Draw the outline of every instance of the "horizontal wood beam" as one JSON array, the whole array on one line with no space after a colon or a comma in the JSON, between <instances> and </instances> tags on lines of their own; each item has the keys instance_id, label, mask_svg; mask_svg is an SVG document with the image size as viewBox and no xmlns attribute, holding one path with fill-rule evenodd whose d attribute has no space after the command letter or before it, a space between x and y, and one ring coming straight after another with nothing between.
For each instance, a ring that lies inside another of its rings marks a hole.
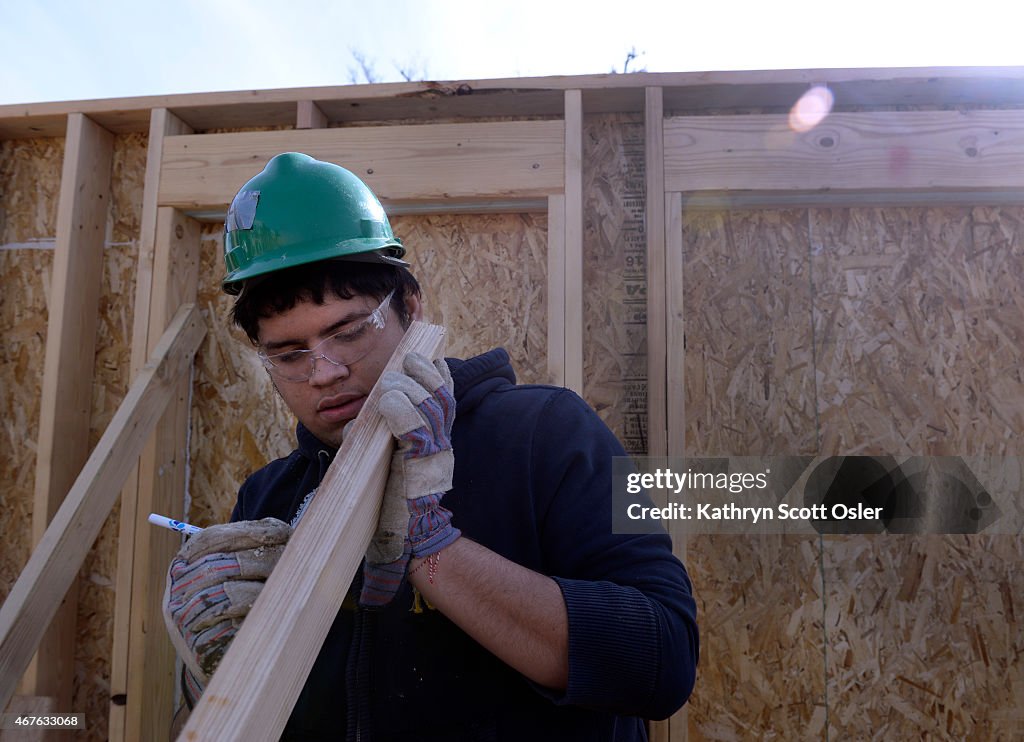
<instances>
[{"instance_id":1,"label":"horizontal wood beam","mask_svg":"<svg viewBox=\"0 0 1024 742\"><path fill-rule=\"evenodd\" d=\"M563 121L522 121L485 123L318 129L179 136L166 137L159 195L159 204L189 210L225 206L240 187L260 170L270 158L281 152L296 151L345 166L365 181L384 202L446 199L485 200L511 197L526 198L546 196L563 190L564 130Z\"/></svg>"},{"instance_id":2,"label":"horizontal wood beam","mask_svg":"<svg viewBox=\"0 0 1024 742\"><path fill-rule=\"evenodd\" d=\"M302 517L278 563L178 739L194 742L205 740L213 742L258 742L278 739L365 552L375 528L390 461L392 436L377 409L381 392L379 383L371 392L364 407L327 472L317 494ZM407 352L414 351L436 359L443 354L445 332L443 327L414 322L385 368L396 371Z\"/></svg>"},{"instance_id":3,"label":"horizontal wood beam","mask_svg":"<svg viewBox=\"0 0 1024 742\"><path fill-rule=\"evenodd\" d=\"M132 383L127 394L54 517L0 610L0 708L5 707L13 694L18 679L23 673L119 494L120 488L168 402L177 380L191 364L195 352L206 330L200 311L192 304L179 311L161 339L150 361Z\"/></svg>"},{"instance_id":4,"label":"horizontal wood beam","mask_svg":"<svg viewBox=\"0 0 1024 742\"><path fill-rule=\"evenodd\" d=\"M147 131L150 109L168 108L195 129L295 125L297 101L314 101L331 120L352 121L500 116L559 115L564 89L582 89L584 112L643 111L645 87L664 87L667 112L789 107L809 84L826 84L835 92L837 106L1011 106L1024 104L1024 70L1020 67L925 67L917 68L870 68L609 74L391 83L198 93L0 105L0 139L62 136L69 113L84 113L115 134Z\"/></svg>"},{"instance_id":5,"label":"horizontal wood beam","mask_svg":"<svg viewBox=\"0 0 1024 742\"><path fill-rule=\"evenodd\" d=\"M968 111L841 113L830 115L810 131L800 133L790 128L788 115L675 117L665 120L665 178L667 191L780 191L913 189L918 190L1013 188L1024 187L1024 111Z\"/></svg>"}]
</instances>

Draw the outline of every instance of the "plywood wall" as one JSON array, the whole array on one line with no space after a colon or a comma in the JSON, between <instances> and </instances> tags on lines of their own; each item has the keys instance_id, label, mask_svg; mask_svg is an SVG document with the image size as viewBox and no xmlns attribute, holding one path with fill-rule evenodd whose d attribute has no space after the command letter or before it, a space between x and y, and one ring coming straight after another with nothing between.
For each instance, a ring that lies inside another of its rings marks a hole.
<instances>
[{"instance_id":1,"label":"plywood wall","mask_svg":"<svg viewBox=\"0 0 1024 742\"><path fill-rule=\"evenodd\" d=\"M1024 209L1012 207L684 210L683 285L686 293L685 444L689 455L891 453L1020 455L1024 416ZM1024 545L1012 536L898 537L691 536L686 552L703 626L701 666L688 720L691 739L812 738L1010 738L1021 725ZM584 396L634 454L646 452L646 269L644 255L643 121L635 115L588 115L584 132ZM4 402L0 471L0 527L9 537L0 555L0 597L4 597L27 558L46 317L63 142L43 139L0 142L0 387ZM501 344L508 349L521 382L545 381L547 341L547 223L544 214L397 216L392 222L424 287L428 316L452 329L449 355L468 356ZM268 460L292 450L294 424L243 336L228 326L230 298L222 293L221 226L204 226L199 299L209 331L197 356L192 385L189 498L181 511L200 526L227 520L240 482ZM92 437L94 443L126 391L146 137L127 134L116 139L94 390ZM105 738L116 544L115 510L82 570L75 704L87 714L90 739Z\"/></svg>"},{"instance_id":2,"label":"plywood wall","mask_svg":"<svg viewBox=\"0 0 1024 742\"><path fill-rule=\"evenodd\" d=\"M0 143L0 338L0 387L4 396L4 441L0 458L0 525L7 535L0 557L0 596L6 596L31 551L31 525L37 437L60 178L62 169L63 139L10 140ZM110 211L107 222L91 413L90 446L94 446L122 400L130 381L128 374L142 188L147 142L143 135L124 135L115 138ZM115 507L85 561L79 576L74 708L86 714L86 739L105 740L110 697L109 679L117 550L118 511Z\"/></svg>"},{"instance_id":3,"label":"plywood wall","mask_svg":"<svg viewBox=\"0 0 1024 742\"><path fill-rule=\"evenodd\" d=\"M684 213L686 312L686 451L692 455L817 454L1021 454L1024 316L1021 208L814 209ZM828 537L768 536L691 536L688 552L704 628L701 670L688 721L693 739L810 738L906 739L1010 739L1022 722L1017 710L1024 677L1020 667L1024 542L1016 536L882 536Z\"/></svg>"},{"instance_id":4,"label":"plywood wall","mask_svg":"<svg viewBox=\"0 0 1024 742\"><path fill-rule=\"evenodd\" d=\"M3 289L0 293L0 393L3 399L3 438L0 448L0 525L6 535L4 550L0 550L0 598L5 598L31 551L31 517L36 465L35 446L38 429L47 324L48 293L56 228L56 213L63 154L63 139L0 141L0 279Z\"/></svg>"}]
</instances>

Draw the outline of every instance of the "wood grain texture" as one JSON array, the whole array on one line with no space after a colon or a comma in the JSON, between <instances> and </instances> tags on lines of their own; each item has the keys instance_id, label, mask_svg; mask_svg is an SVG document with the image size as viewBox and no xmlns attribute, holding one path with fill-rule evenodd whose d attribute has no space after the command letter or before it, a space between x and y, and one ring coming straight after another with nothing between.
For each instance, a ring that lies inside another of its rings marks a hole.
<instances>
[{"instance_id":1,"label":"wood grain texture","mask_svg":"<svg viewBox=\"0 0 1024 742\"><path fill-rule=\"evenodd\" d=\"M18 678L25 668L115 501L121 486L141 448L166 406L176 381L189 366L206 328L194 305L182 309L159 342L150 361L133 383L126 398L78 477L0 610L0 707L5 706L12 695Z\"/></svg>"},{"instance_id":2,"label":"wood grain texture","mask_svg":"<svg viewBox=\"0 0 1024 742\"><path fill-rule=\"evenodd\" d=\"M153 291L158 215L157 192L163 155L163 144L165 136L191 133L190 129L178 118L164 107L151 111L143 186L139 231L139 247L135 277L134 311L132 319L130 367L133 377L145 362L149 352L151 296ZM137 468L130 473L123 490L119 517L118 564L111 659L110 696L126 696L128 688L128 671L135 541L139 527L149 529L148 524L139 524L137 501L139 489L139 476ZM125 737L126 705L111 704L108 733L110 742L121 742Z\"/></svg>"},{"instance_id":3,"label":"wood grain texture","mask_svg":"<svg viewBox=\"0 0 1024 742\"><path fill-rule=\"evenodd\" d=\"M663 90L655 87L646 89L645 128L645 143L647 271L647 339L648 366L647 387L648 411L648 456L667 456L667 421L666 417L667 373L667 288L669 281L666 259L664 132Z\"/></svg>"},{"instance_id":4,"label":"wood grain texture","mask_svg":"<svg viewBox=\"0 0 1024 742\"><path fill-rule=\"evenodd\" d=\"M565 195L551 195L548 199L547 292L548 296L547 315L548 322L547 333L548 342L547 357L547 383L564 386L566 375L566 329L565 324L566 298Z\"/></svg>"},{"instance_id":5,"label":"wood grain texture","mask_svg":"<svg viewBox=\"0 0 1024 742\"><path fill-rule=\"evenodd\" d=\"M314 101L310 100L299 100L296 105L296 129L309 129L326 128L328 125L328 119L324 113Z\"/></svg>"},{"instance_id":6,"label":"wood grain texture","mask_svg":"<svg viewBox=\"0 0 1024 742\"><path fill-rule=\"evenodd\" d=\"M188 421L190 413L190 377L176 381L173 398L139 459L139 488L136 502L135 531L146 535L135 539L132 563L133 574L128 663L128 677L125 733L126 739L157 739L166 734L171 718L176 687L174 680L174 652L165 632L151 629L162 624L162 588L167 565L180 545L180 536L168 530L151 528L145 520L149 512L176 514L182 510L186 487ZM182 305L196 301L199 276L200 224L175 209L162 207L157 210L153 284L150 298L148 343L152 344Z\"/></svg>"},{"instance_id":7,"label":"wood grain texture","mask_svg":"<svg viewBox=\"0 0 1024 742\"><path fill-rule=\"evenodd\" d=\"M0 139L61 136L68 113L83 112L114 133L145 132L151 108L170 108L197 130L257 125L277 126L294 124L297 101L313 100L333 121L377 121L442 118L476 118L515 115L559 116L564 89L582 89L587 113L643 112L645 87L664 87L667 111L787 109L811 84L828 84L840 106L1020 106L1024 101L1024 74L1019 67L928 67L908 68L819 69L646 73L410 82L147 96L96 100L0 105Z\"/></svg>"},{"instance_id":8,"label":"wood grain texture","mask_svg":"<svg viewBox=\"0 0 1024 742\"><path fill-rule=\"evenodd\" d=\"M564 179L564 124L560 121L506 122L296 130L183 136L166 138L159 198L161 204L185 209L222 207L229 203L239 188L262 168L271 157L284 151L300 151L322 160L341 164L363 179L382 201L396 200L469 199L545 196L562 191Z\"/></svg>"},{"instance_id":9,"label":"wood grain texture","mask_svg":"<svg viewBox=\"0 0 1024 742\"><path fill-rule=\"evenodd\" d=\"M665 120L665 176L668 191L741 190L821 190L1016 188L1024 186L1024 110L975 110L963 112L945 111L915 111L830 114L821 124L806 133L793 132L785 115L713 116L679 117Z\"/></svg>"},{"instance_id":10,"label":"wood grain texture","mask_svg":"<svg viewBox=\"0 0 1024 742\"><path fill-rule=\"evenodd\" d=\"M564 316L565 366L565 377L563 385L579 394L583 392L583 180L582 172L583 124L582 93L578 90L570 90L565 92L565 175L564 180L565 210L564 214L565 266L565 312Z\"/></svg>"},{"instance_id":11,"label":"wood grain texture","mask_svg":"<svg viewBox=\"0 0 1024 742\"><path fill-rule=\"evenodd\" d=\"M375 529L392 450L392 436L377 408L381 393L379 382L373 390L296 529L279 561L178 738L192 742L199 740L253 742L278 740ZM384 370L398 370L406 354L414 351L435 359L443 356L445 328L414 321Z\"/></svg>"},{"instance_id":12,"label":"wood grain texture","mask_svg":"<svg viewBox=\"0 0 1024 742\"><path fill-rule=\"evenodd\" d=\"M103 268L104 237L109 209L113 135L79 113L69 116L57 219L57 228L37 450L35 492L32 522L34 543L38 543L88 457L93 373ZM26 675L25 691L31 695L55 697L59 708L70 708L73 693L77 600L77 584L72 584Z\"/></svg>"}]
</instances>

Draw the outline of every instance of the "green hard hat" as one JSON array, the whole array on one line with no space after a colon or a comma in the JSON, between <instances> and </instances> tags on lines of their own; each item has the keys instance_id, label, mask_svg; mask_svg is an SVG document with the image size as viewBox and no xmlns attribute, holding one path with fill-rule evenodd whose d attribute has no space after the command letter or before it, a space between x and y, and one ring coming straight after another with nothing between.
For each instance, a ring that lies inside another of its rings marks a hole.
<instances>
[{"instance_id":1,"label":"green hard hat","mask_svg":"<svg viewBox=\"0 0 1024 742\"><path fill-rule=\"evenodd\" d=\"M222 286L228 294L238 294L245 280L280 270L328 259L339 259L405 266L403 244L393 234L384 210L374 193L354 174L338 165L317 160L305 154L290 152L274 156L262 171L246 183L232 200L225 223L224 254L227 273Z\"/></svg>"}]
</instances>

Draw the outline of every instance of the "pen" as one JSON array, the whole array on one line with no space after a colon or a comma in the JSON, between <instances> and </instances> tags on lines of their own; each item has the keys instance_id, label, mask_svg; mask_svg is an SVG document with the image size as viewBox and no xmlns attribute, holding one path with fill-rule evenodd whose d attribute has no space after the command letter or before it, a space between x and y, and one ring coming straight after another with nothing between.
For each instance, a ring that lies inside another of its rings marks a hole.
<instances>
[{"instance_id":1,"label":"pen","mask_svg":"<svg viewBox=\"0 0 1024 742\"><path fill-rule=\"evenodd\" d=\"M201 532L203 529L194 525L162 516L151 512L148 517L149 523L183 533L190 536Z\"/></svg>"}]
</instances>

